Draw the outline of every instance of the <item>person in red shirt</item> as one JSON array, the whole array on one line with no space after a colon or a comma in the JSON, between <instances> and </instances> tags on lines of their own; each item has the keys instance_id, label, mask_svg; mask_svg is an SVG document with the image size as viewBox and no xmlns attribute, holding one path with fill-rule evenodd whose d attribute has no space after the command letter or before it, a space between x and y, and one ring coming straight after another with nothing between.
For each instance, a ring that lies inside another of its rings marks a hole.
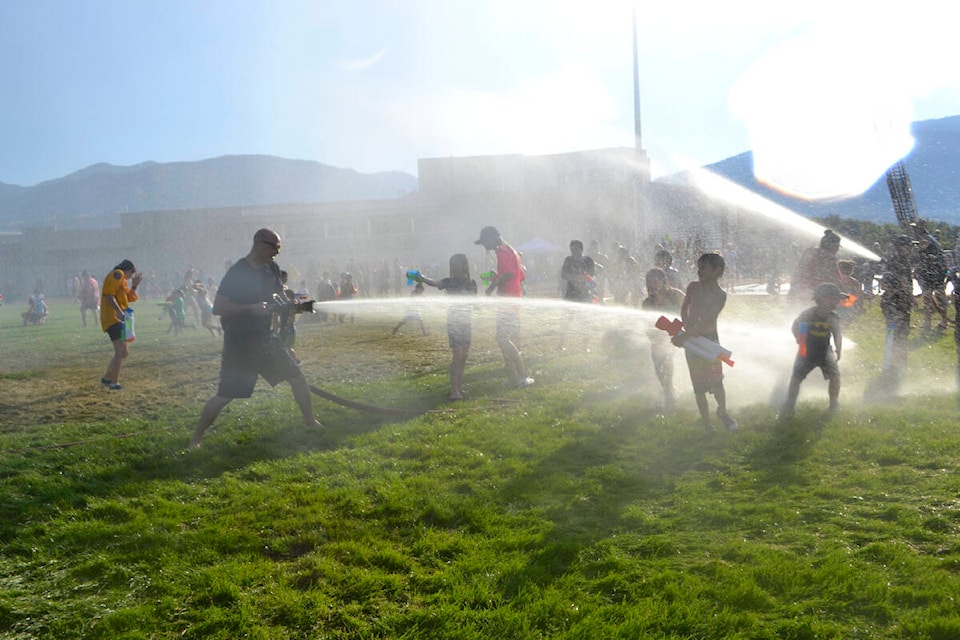
<instances>
[{"instance_id":1,"label":"person in red shirt","mask_svg":"<svg viewBox=\"0 0 960 640\"><path fill-rule=\"evenodd\" d=\"M81 291L80 295L82 324L85 328L87 325L87 311L89 310L95 313L99 313L100 309L100 286L96 279L91 276L85 269L81 276Z\"/></svg>"},{"instance_id":2,"label":"person in red shirt","mask_svg":"<svg viewBox=\"0 0 960 640\"><path fill-rule=\"evenodd\" d=\"M485 292L489 296L495 291L500 296L511 298L521 298L523 294L522 286L525 276L520 255L516 250L504 241L496 228L489 226L483 228L479 239L474 243L482 246L489 251L495 251L497 260L496 272ZM516 344L519 339L521 326L519 302L499 304L497 315L496 339L503 355L510 385L521 389L531 385L536 381L527 375L527 371L520 351Z\"/></svg>"}]
</instances>

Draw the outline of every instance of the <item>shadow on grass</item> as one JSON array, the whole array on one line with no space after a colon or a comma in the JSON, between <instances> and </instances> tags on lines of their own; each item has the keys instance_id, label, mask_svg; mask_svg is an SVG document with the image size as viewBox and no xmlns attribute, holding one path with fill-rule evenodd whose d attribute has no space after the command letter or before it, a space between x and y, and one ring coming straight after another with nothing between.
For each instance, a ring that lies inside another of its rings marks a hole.
<instances>
[{"instance_id":1,"label":"shadow on grass","mask_svg":"<svg viewBox=\"0 0 960 640\"><path fill-rule=\"evenodd\" d=\"M671 500L677 483L690 473L723 471L725 450L736 449L746 456L748 465L763 474L762 481L780 485L803 481L797 464L811 455L829 419L823 411L804 411L797 419L778 425L732 434L719 430L710 434L693 425L678 425L678 417L662 419L646 398L624 391L651 382L643 371L638 379L626 375L619 388L595 391L581 398L579 411L589 414L609 410L611 419L593 420L595 428L585 427L580 434L502 489L499 501L504 504L517 504L539 511L550 524L548 532L536 544L526 564L502 577L501 588L507 597L522 594L528 584L546 585L571 571L593 545L627 532L644 537L641 554L675 553L675 548L659 549L661 525L655 518L645 518L645 505ZM742 415L742 425L762 425L771 419L770 408L760 407Z\"/></svg>"},{"instance_id":2,"label":"shadow on grass","mask_svg":"<svg viewBox=\"0 0 960 640\"><path fill-rule=\"evenodd\" d=\"M240 406L225 410L208 433L203 446L198 449L187 449L195 423L144 430L131 437L127 434L88 441L81 445L52 450L30 450L7 457L0 465L0 479L5 496L0 505L0 543L10 541L23 526L37 523L66 509L83 509L89 500L129 494L133 487L157 481L200 482L240 470L259 462L284 459L310 452L335 450L357 436L376 431L386 425L404 421L410 418L372 414L324 404L321 414L327 426L322 428L304 427L299 421L299 413L291 399L290 404L282 410L248 408ZM429 407L438 407L439 401Z\"/></svg>"},{"instance_id":3,"label":"shadow on grass","mask_svg":"<svg viewBox=\"0 0 960 640\"><path fill-rule=\"evenodd\" d=\"M756 445L749 450L746 457L749 467L765 474L765 481L771 485L784 485L800 480L797 464L810 456L831 419L829 412L822 410L807 410L798 413L794 416L773 423L767 437L758 439Z\"/></svg>"},{"instance_id":4,"label":"shadow on grass","mask_svg":"<svg viewBox=\"0 0 960 640\"><path fill-rule=\"evenodd\" d=\"M538 540L530 560L525 566L502 576L501 587L507 598L523 593L529 584L544 585L562 577L581 559L582 553L598 542L627 531L642 533L645 526L651 536L659 533L656 522L644 523L629 513L628 507L647 500L654 501L672 491L675 480L691 470L702 467L730 435L725 433L705 434L702 430L665 428L660 434L656 433L660 423L656 411L649 407L624 407L618 423L586 432L560 448L502 489L499 502L526 505L542 513L552 525L542 540Z\"/></svg>"},{"instance_id":5,"label":"shadow on grass","mask_svg":"<svg viewBox=\"0 0 960 640\"><path fill-rule=\"evenodd\" d=\"M140 479L155 480L177 479L187 481L215 478L227 472L243 468L255 462L283 459L310 452L335 450L354 437L379 430L385 425L401 423L411 419L412 415L391 415L346 408L327 401L314 398L314 406L325 426L320 428L307 427L300 424L297 410L291 399L289 409L259 411L261 417L254 417L242 409L229 414L225 411L218 421L222 426L231 421L241 423L240 429L221 428L218 435L217 422L206 434L203 445L199 449L185 450L194 425L190 424L181 437L179 447L174 443L172 455L158 456L147 452L137 460L132 460L128 466ZM433 402L418 398L414 404L408 403L406 408L425 413L440 408L440 398ZM271 428L270 418L278 415L283 426Z\"/></svg>"}]
</instances>

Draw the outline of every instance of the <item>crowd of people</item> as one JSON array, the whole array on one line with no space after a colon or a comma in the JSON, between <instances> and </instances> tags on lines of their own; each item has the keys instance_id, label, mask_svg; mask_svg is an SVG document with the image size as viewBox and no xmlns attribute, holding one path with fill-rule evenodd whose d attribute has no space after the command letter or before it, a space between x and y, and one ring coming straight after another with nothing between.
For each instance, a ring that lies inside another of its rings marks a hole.
<instances>
[{"instance_id":1,"label":"crowd of people","mask_svg":"<svg viewBox=\"0 0 960 640\"><path fill-rule=\"evenodd\" d=\"M787 296L798 312L791 329L798 348L781 417L792 416L802 381L816 368L828 382L829 412L836 412L839 402L843 326L878 298L887 337L878 392L895 393L905 374L912 312L922 310L920 332L934 334L949 327L947 285L960 286L960 272L922 221L911 226L910 232L892 237L886 253L878 243L872 248L881 260L838 260L842 245L840 234L826 228L818 244L798 253ZM161 319L170 319L168 334L199 327L224 341L220 383L216 394L205 403L191 443L196 447L224 407L233 400L250 396L259 376L273 385L288 381L307 425L320 425L313 414L310 392L295 351L297 305L312 297L307 277L299 278L296 290L290 287L291 274L276 265L282 242L273 229L257 230L250 250L243 258L225 265L226 273L220 283L191 267L183 272L161 302ZM591 242L589 254L580 239L573 239L557 275L561 298L571 304L615 304L681 316L682 330L668 334L652 328L649 332L653 367L662 392L664 412L675 407L673 358L676 347L683 347L697 407L704 428L713 429L707 395L714 395L717 419L729 430L737 430L737 421L728 414L721 359L692 345L706 341L719 347L718 320L733 286L721 287L720 280L738 260L733 246L711 252L694 242L698 255L691 275L685 244L662 242L651 249L652 263L646 270L626 246L614 242L612 257L602 254L598 241ZM494 257L496 268L482 275L484 295L504 298L497 306L495 334L506 372L505 386L522 389L536 383L527 370L521 349L522 303L527 275L522 255L493 226L483 227L476 242ZM100 383L109 390L121 390L120 374L134 336L131 304L139 299L138 287L148 281L128 258L116 265L100 283L85 270L74 278L73 291L85 327L89 310L99 314L100 324L114 350ZM466 398L463 380L472 338L470 296L479 295L466 253L456 253L449 258L449 275L438 279L414 270L405 275L416 281L411 308L391 332L395 334L408 322L416 323L424 335L429 333L415 301L428 285L464 301L448 305L447 332L451 351L449 400ZM382 260L369 279L343 270L335 280L326 269L317 277L312 292L315 302L348 301L364 295L388 296L399 291L401 269ZM48 313L39 281L23 318L24 324L43 324ZM354 322L350 306L335 314L329 305L319 305L318 322ZM960 372L960 327L954 326ZM357 281L372 283L373 295ZM563 349L566 331L562 329L559 348ZM677 269L677 244L683 249Z\"/></svg>"}]
</instances>

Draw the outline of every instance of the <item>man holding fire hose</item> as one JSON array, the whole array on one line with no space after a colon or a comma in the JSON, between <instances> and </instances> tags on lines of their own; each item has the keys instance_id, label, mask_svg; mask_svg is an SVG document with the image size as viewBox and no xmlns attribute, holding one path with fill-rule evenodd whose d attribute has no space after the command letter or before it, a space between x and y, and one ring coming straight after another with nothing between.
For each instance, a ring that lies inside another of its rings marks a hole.
<instances>
[{"instance_id":1,"label":"man holding fire hose","mask_svg":"<svg viewBox=\"0 0 960 640\"><path fill-rule=\"evenodd\" d=\"M295 359L272 332L272 316L278 311L274 295L282 293L283 287L279 268L274 259L280 252L281 239L275 231L264 228L256 231L250 252L232 265L220 283L213 305L213 314L219 316L224 330L224 341L219 386L216 394L206 402L190 443L190 447L199 447L205 431L211 426L223 408L234 399L250 397L260 375L273 386L283 381L288 381L306 426L322 426L313 413L311 393L307 382ZM301 303L298 311L309 310L311 302Z\"/></svg>"}]
</instances>

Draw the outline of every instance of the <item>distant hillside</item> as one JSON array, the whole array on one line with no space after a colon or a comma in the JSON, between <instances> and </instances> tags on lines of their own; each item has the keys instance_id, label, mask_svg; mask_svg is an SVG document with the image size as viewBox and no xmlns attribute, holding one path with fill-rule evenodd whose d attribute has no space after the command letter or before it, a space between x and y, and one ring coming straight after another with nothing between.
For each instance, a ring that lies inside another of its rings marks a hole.
<instances>
[{"instance_id":1,"label":"distant hillside","mask_svg":"<svg viewBox=\"0 0 960 640\"><path fill-rule=\"evenodd\" d=\"M915 122L911 129L917 144L904 162L910 177L916 203L921 217L960 225L960 115L945 118ZM704 167L802 215L809 217L824 217L831 215L880 223L895 223L896 219L887 187L883 177L861 196L836 202L810 202L784 195L758 183L753 174L753 155L747 152ZM662 178L667 182L683 181L686 175L682 173Z\"/></svg>"},{"instance_id":2,"label":"distant hillside","mask_svg":"<svg viewBox=\"0 0 960 640\"><path fill-rule=\"evenodd\" d=\"M2 203L19 196L27 189L25 187L7 184L0 181L0 203Z\"/></svg>"},{"instance_id":3,"label":"distant hillside","mask_svg":"<svg viewBox=\"0 0 960 640\"><path fill-rule=\"evenodd\" d=\"M363 173L313 162L260 155L228 156L194 162L144 163L131 166L96 164L66 176L28 187L0 183L0 232L32 227L95 228L117 225L119 213L193 208L378 199L392 199L418 190L418 178L402 172ZM960 115L947 118L915 122L912 129L917 145L905 160L920 216L960 226ZM810 202L786 196L758 183L754 178L752 153L747 152L707 166L710 170L795 211L809 217L837 216L881 223L896 221L884 178L859 197L836 202ZM660 178L659 183L685 182L686 173Z\"/></svg>"},{"instance_id":4,"label":"distant hillside","mask_svg":"<svg viewBox=\"0 0 960 640\"><path fill-rule=\"evenodd\" d=\"M55 226L59 228L98 227L116 225L118 213L204 207L245 206L299 202L341 201L395 198L417 190L417 178L399 171L364 174L311 161L293 160L261 155L223 156L201 161L165 163L147 162L131 166L94 165L61 178L26 187L0 183L0 231L40 226Z\"/></svg>"}]
</instances>

